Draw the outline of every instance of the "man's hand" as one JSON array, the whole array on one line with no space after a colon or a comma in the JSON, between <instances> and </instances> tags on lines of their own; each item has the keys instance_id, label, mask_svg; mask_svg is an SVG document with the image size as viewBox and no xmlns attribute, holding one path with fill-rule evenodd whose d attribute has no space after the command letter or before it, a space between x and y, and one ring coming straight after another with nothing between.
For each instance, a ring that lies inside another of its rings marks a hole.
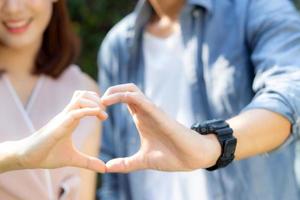
<instances>
[{"instance_id":1,"label":"man's hand","mask_svg":"<svg viewBox=\"0 0 300 200\"><path fill-rule=\"evenodd\" d=\"M215 135L211 134L207 135L201 135L185 127L169 117L144 96L142 92L133 84L125 84L112 87L108 89L102 98L102 105L109 106L118 103L123 103L127 104L139 133L141 144L139 151L133 156L125 158L118 158L110 161L106 164L107 172L128 172L143 169L152 169L166 171L176 171L191 170L211 167L215 164L221 153L221 147ZM253 109L241 113L233 118L227 120L233 130L238 142L236 147L235 156L237 160L243 159L274 150L284 143L291 133L291 124L287 118L277 113L263 109Z\"/></svg>"},{"instance_id":2,"label":"man's hand","mask_svg":"<svg viewBox=\"0 0 300 200\"><path fill-rule=\"evenodd\" d=\"M108 106L119 103L126 103L138 130L141 142L141 146L138 152L133 156L125 158L117 158L106 163L107 172L120 172L125 173L142 169L151 169L167 171L183 171L209 167L215 164L221 152L220 146L215 136L214 135L204 136L200 135L170 118L145 97L141 91L133 84L125 84L112 87L108 89L102 98L102 104Z\"/></svg>"}]
</instances>

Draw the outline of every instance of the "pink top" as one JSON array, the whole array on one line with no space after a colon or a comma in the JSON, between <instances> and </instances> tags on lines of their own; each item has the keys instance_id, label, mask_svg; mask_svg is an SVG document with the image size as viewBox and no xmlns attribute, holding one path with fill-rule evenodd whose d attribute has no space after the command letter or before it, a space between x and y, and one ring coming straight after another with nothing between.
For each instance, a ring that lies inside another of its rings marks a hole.
<instances>
[{"instance_id":1,"label":"pink top","mask_svg":"<svg viewBox=\"0 0 300 200\"><path fill-rule=\"evenodd\" d=\"M25 109L11 84L8 77L4 74L0 79L0 142L15 140L21 139L31 134L43 126L66 106L70 100L75 90L91 90L87 85L84 75L77 66L70 66L57 81L47 76L41 75L37 84ZM74 168L69 167L52 170L23 170L5 173L0 175L0 200L55 200L72 200L79 199L79 193L80 181L79 170ZM75 145L79 148L84 140L92 131L99 122L93 118L86 118L80 124L73 136Z\"/></svg>"}]
</instances>

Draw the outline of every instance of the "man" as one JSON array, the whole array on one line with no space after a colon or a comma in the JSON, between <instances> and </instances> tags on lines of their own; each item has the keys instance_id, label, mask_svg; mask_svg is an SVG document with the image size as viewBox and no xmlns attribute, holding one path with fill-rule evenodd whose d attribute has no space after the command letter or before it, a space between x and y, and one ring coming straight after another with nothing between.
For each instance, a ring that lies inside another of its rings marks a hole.
<instances>
[{"instance_id":1,"label":"man","mask_svg":"<svg viewBox=\"0 0 300 200\"><path fill-rule=\"evenodd\" d=\"M119 102L128 103L130 114L124 106L118 105L108 109L109 120L104 123L102 151L102 158L106 161L116 157L134 156L130 158L114 160L107 164L108 172L128 172L134 170L147 168L170 171L177 170L190 170L200 168L220 168L229 163L218 162L225 151L235 155L237 161L223 169L208 172L204 170L197 171L195 176L186 178L187 182L181 184L183 179L173 179L162 173L160 177L152 171L144 171L128 174L108 174L103 176L103 185L99 195L103 199L173 199L177 195L181 195L182 199L296 199L300 198L294 170L296 140L298 136L300 109L299 71L300 61L300 20L297 12L289 0L280 0L270 3L266 0L151 0L139 2L136 10L122 21L109 33L102 46L99 58L101 86L104 90L113 85L125 83L135 83L142 91L132 84L112 87L105 93L103 103L107 106ZM216 134L201 135L187 128L195 122L202 122L214 118L225 120L221 122L233 130L230 136L231 141L237 140L237 144L225 149ZM198 195L195 190L188 190L194 187L202 191ZM177 145L180 137L184 146ZM160 107L164 112L160 111L151 101ZM185 197L191 191L196 193ZM151 100L145 98L142 92ZM190 148L195 150L192 154ZM173 184L174 180L179 186ZM176 119L180 124L171 119Z\"/></svg>"}]
</instances>

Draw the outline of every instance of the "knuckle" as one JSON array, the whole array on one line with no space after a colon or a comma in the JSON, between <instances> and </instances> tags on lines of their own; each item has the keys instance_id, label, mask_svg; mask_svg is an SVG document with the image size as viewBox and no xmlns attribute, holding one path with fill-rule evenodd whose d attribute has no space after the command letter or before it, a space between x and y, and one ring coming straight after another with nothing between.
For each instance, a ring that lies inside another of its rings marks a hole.
<instances>
[{"instance_id":1,"label":"knuckle","mask_svg":"<svg viewBox=\"0 0 300 200\"><path fill-rule=\"evenodd\" d=\"M76 105L80 105L82 101L80 97L76 97L78 98L74 99L74 104Z\"/></svg>"},{"instance_id":2,"label":"knuckle","mask_svg":"<svg viewBox=\"0 0 300 200\"><path fill-rule=\"evenodd\" d=\"M137 88L136 84L132 83L129 83L128 86L133 89L137 89Z\"/></svg>"},{"instance_id":3,"label":"knuckle","mask_svg":"<svg viewBox=\"0 0 300 200\"><path fill-rule=\"evenodd\" d=\"M98 96L98 93L94 91L88 91L88 93L94 95Z\"/></svg>"},{"instance_id":4,"label":"knuckle","mask_svg":"<svg viewBox=\"0 0 300 200\"><path fill-rule=\"evenodd\" d=\"M77 90L75 91L74 92L72 98L73 99L77 97L79 93L79 91Z\"/></svg>"},{"instance_id":5,"label":"knuckle","mask_svg":"<svg viewBox=\"0 0 300 200\"><path fill-rule=\"evenodd\" d=\"M74 96L79 96L80 95L82 91L81 90L77 90L74 92Z\"/></svg>"},{"instance_id":6,"label":"knuckle","mask_svg":"<svg viewBox=\"0 0 300 200\"><path fill-rule=\"evenodd\" d=\"M99 94L97 92L91 91L89 91L86 93L94 98L98 98L97 99L99 98Z\"/></svg>"},{"instance_id":7,"label":"knuckle","mask_svg":"<svg viewBox=\"0 0 300 200\"><path fill-rule=\"evenodd\" d=\"M120 99L122 103L125 103L128 98L128 95L126 91L124 94L120 95Z\"/></svg>"},{"instance_id":8,"label":"knuckle","mask_svg":"<svg viewBox=\"0 0 300 200\"><path fill-rule=\"evenodd\" d=\"M115 87L109 87L106 91L107 94L111 94L112 93L114 89L113 88Z\"/></svg>"},{"instance_id":9,"label":"knuckle","mask_svg":"<svg viewBox=\"0 0 300 200\"><path fill-rule=\"evenodd\" d=\"M81 97L85 97L90 93L87 91L82 90L81 93L80 97L81 95Z\"/></svg>"}]
</instances>

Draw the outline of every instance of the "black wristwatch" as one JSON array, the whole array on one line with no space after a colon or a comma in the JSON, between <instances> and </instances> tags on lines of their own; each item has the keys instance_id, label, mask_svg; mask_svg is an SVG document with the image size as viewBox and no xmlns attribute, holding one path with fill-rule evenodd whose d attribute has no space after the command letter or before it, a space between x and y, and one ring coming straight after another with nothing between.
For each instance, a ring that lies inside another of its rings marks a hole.
<instances>
[{"instance_id":1,"label":"black wristwatch","mask_svg":"<svg viewBox=\"0 0 300 200\"><path fill-rule=\"evenodd\" d=\"M217 137L222 149L221 155L214 166L207 168L207 170L212 171L226 166L231 163L234 159L234 155L236 147L237 141L237 140L233 135L233 130L232 130L227 122L223 120L209 120L211 121L206 121L202 123L197 123L192 126L191 129L203 135L211 134L215 134Z\"/></svg>"}]
</instances>

